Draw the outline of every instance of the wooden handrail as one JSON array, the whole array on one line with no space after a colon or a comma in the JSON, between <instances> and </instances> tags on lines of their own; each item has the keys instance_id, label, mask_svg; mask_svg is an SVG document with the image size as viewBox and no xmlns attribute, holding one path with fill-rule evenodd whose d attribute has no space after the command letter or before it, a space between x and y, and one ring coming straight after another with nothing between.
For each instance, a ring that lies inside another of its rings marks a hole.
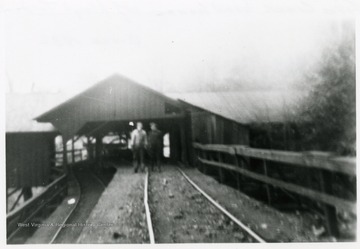
<instances>
[{"instance_id":1,"label":"wooden handrail","mask_svg":"<svg viewBox=\"0 0 360 249\"><path fill-rule=\"evenodd\" d=\"M297 152L274 150L270 150L250 148L245 146L217 145L202 145L197 143L193 143L194 148L195 148L207 151L213 151L220 152L242 156L255 158L294 165L328 170L330 171L337 172L353 176L356 176L356 158L342 157L336 157L328 153L312 151L308 152Z\"/></svg>"},{"instance_id":2,"label":"wooden handrail","mask_svg":"<svg viewBox=\"0 0 360 249\"><path fill-rule=\"evenodd\" d=\"M74 152L81 152L87 150L84 148L82 149L74 149ZM63 154L63 151L56 151L53 153L58 154ZM67 153L72 153L72 150L67 150Z\"/></svg>"},{"instance_id":3,"label":"wooden handrail","mask_svg":"<svg viewBox=\"0 0 360 249\"><path fill-rule=\"evenodd\" d=\"M290 191L307 197L313 199L335 206L336 208L356 213L356 203L349 201L313 190L308 188L302 187L298 185L279 180L260 174L225 163L221 163L199 158L202 163L231 170L242 174L253 179L258 180L271 185L281 188L286 189Z\"/></svg>"},{"instance_id":4,"label":"wooden handrail","mask_svg":"<svg viewBox=\"0 0 360 249\"><path fill-rule=\"evenodd\" d=\"M332 178L334 173L341 173L349 176L356 177L356 158L351 157L336 157L329 153L325 152L312 151L308 152L296 152L275 150L257 149L239 145L232 145L204 144L194 143L193 148L198 152L196 157L201 164L216 167L219 172L219 181L223 183L223 170L230 170L246 177L265 183L266 187L268 203L271 204L271 192L269 186L271 185L278 188L281 188L316 201L322 202L325 216L326 216L326 226L329 233L335 236L339 235L336 210L345 210L356 214L356 202L338 197L334 195ZM320 184L320 190L311 189L311 188L295 184L285 179L277 179L268 175L268 167L275 166L266 162L279 162L288 167L297 166L317 170L316 174ZM241 166L243 162L239 163L238 157L249 158L255 158L263 161L263 174L251 170L252 167L246 168ZM222 155L225 153L234 157L234 164L224 161ZM238 187L240 188L239 177L237 177Z\"/></svg>"},{"instance_id":5,"label":"wooden handrail","mask_svg":"<svg viewBox=\"0 0 360 249\"><path fill-rule=\"evenodd\" d=\"M38 196L35 196L28 200L20 207L12 211L7 214L7 235L8 239L12 237L21 227L16 226L19 223L26 223L37 213L49 202L62 193L66 190L67 186L66 180L67 176L66 175L62 175L47 186L45 188Z\"/></svg>"},{"instance_id":6,"label":"wooden handrail","mask_svg":"<svg viewBox=\"0 0 360 249\"><path fill-rule=\"evenodd\" d=\"M18 209L16 209L12 211L7 214L7 219L13 217L17 213L19 209L21 209L25 208L30 205L39 198L46 194L46 192L50 189L51 189L60 183L65 180L66 176L67 175L62 175L51 183L45 187L45 189L38 195L33 197L28 200Z\"/></svg>"}]
</instances>

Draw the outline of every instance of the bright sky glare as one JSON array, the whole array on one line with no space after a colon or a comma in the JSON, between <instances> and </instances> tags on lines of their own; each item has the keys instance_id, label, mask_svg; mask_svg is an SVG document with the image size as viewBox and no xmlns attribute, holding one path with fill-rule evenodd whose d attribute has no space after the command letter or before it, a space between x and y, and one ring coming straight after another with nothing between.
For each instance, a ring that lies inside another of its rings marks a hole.
<instances>
[{"instance_id":1,"label":"bright sky glare","mask_svg":"<svg viewBox=\"0 0 360 249\"><path fill-rule=\"evenodd\" d=\"M195 1L135 0L111 1L55 1L34 0L30 1L8 1L2 11L4 27L4 58L6 92L11 84L14 92L42 91L55 91L77 92L114 73L122 74L141 83L162 91L191 90L191 86L200 82L211 82L221 85L224 81L232 80L245 85L255 85L259 87L275 86L281 88L290 86L302 77L305 72L311 69L320 57L322 50L338 40L342 35L342 23L344 16L355 13L356 1L261 1L199 0Z\"/></svg>"}]
</instances>

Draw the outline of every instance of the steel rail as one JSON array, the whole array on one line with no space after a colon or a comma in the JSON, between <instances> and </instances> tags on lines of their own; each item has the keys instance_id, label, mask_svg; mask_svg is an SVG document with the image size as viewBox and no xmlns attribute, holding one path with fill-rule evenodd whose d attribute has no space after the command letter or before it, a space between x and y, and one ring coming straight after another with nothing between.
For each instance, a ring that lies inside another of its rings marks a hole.
<instances>
[{"instance_id":1,"label":"steel rail","mask_svg":"<svg viewBox=\"0 0 360 249\"><path fill-rule=\"evenodd\" d=\"M79 202L80 202L81 197L82 193L81 192L81 188L79 182L79 180L73 174L74 179L76 180L78 185L79 185L79 198L76 202L74 207L72 209L67 215L64 220L61 224L56 232L48 244L53 244L53 243L60 233L63 228L64 223L65 224L72 214L77 207Z\"/></svg>"},{"instance_id":2,"label":"steel rail","mask_svg":"<svg viewBox=\"0 0 360 249\"><path fill-rule=\"evenodd\" d=\"M155 244L155 241L153 229L151 217L151 215L148 203L148 171L146 171L144 183L144 203L146 215L148 229L150 241L150 244Z\"/></svg>"},{"instance_id":3,"label":"steel rail","mask_svg":"<svg viewBox=\"0 0 360 249\"><path fill-rule=\"evenodd\" d=\"M57 231L55 235L54 235L52 239L49 243L50 244L52 244L58 236L61 231L64 227L65 226L63 226L70 217L74 211L77 207L78 203L80 202L81 196L81 186L80 188L80 192L79 199L76 203L74 208L71 211L66 217L64 221ZM95 174L90 170L90 174L97 180L104 189L106 189L106 187L102 180ZM77 180L79 183L78 179Z\"/></svg>"},{"instance_id":4,"label":"steel rail","mask_svg":"<svg viewBox=\"0 0 360 249\"><path fill-rule=\"evenodd\" d=\"M211 197L195 183L178 167L177 168L179 171L188 182L199 192L212 204L228 217L239 226L258 242L262 243L266 243L266 241L253 231L247 226L238 219L223 207Z\"/></svg>"}]
</instances>

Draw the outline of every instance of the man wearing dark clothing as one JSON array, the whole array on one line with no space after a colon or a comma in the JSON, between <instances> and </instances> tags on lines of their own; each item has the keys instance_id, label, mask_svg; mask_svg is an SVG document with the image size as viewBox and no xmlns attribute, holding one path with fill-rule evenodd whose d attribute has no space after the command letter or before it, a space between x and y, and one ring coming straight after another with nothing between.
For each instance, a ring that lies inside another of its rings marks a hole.
<instances>
[{"instance_id":1,"label":"man wearing dark clothing","mask_svg":"<svg viewBox=\"0 0 360 249\"><path fill-rule=\"evenodd\" d=\"M143 173L145 169L144 160L144 149L146 148L147 144L147 136L146 132L142 129L143 126L141 122L137 122L137 128L131 132L131 148L133 152L133 161L134 171L136 174L140 166Z\"/></svg>"},{"instance_id":2,"label":"man wearing dark clothing","mask_svg":"<svg viewBox=\"0 0 360 249\"><path fill-rule=\"evenodd\" d=\"M148 150L150 157L150 161L151 169L154 170L155 164L158 168L159 172L161 171L161 165L162 149L163 141L162 132L158 129L156 124L154 123L150 123L151 130L148 135Z\"/></svg>"}]
</instances>

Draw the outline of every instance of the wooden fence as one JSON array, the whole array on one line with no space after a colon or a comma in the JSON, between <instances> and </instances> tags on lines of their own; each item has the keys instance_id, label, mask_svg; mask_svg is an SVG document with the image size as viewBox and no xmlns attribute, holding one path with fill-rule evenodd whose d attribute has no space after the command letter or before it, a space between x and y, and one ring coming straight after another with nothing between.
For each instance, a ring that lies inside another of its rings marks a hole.
<instances>
[{"instance_id":1,"label":"wooden fence","mask_svg":"<svg viewBox=\"0 0 360 249\"><path fill-rule=\"evenodd\" d=\"M35 215L44 209L47 203L58 197L62 194L67 194L67 176L65 171L62 166L63 160L63 151L57 151L54 158L55 162L55 167L51 168L55 170L53 173L57 178L44 188L44 189L40 194L33 197L23 203L19 207L15 208L16 202L13 207L7 215L7 235L8 239L15 234L21 228L20 223L27 223ZM67 152L68 161L72 165L83 162L87 159L83 155L83 151L86 149L75 149ZM7 194L7 198L11 195L20 189L16 189ZM22 195L23 191L22 190L16 201L17 202L19 201Z\"/></svg>"},{"instance_id":2,"label":"wooden fence","mask_svg":"<svg viewBox=\"0 0 360 249\"><path fill-rule=\"evenodd\" d=\"M85 156L83 152L88 150L85 149L84 147L83 149L79 149L69 150L65 153L67 153L67 162L72 163L74 163L88 159L88 155L86 153L87 157ZM55 154L55 161L57 165L63 165L63 151L56 151Z\"/></svg>"},{"instance_id":3,"label":"wooden fence","mask_svg":"<svg viewBox=\"0 0 360 249\"><path fill-rule=\"evenodd\" d=\"M212 144L204 145L195 142L193 145L196 154L197 162L206 167L211 166L217 168L219 172L220 181L223 181L223 170L229 170L238 173L238 174L264 183L267 187L266 190L269 197L270 191L268 185L286 190L319 202L323 202L326 220L327 231L334 236L338 235L337 219L336 210L345 210L356 214L356 202L337 197L333 195L333 186L332 177L334 173L339 173L354 177L356 177L356 159L345 157L332 157L329 153L319 152L306 152L302 153L294 152L269 150L250 148L246 146L216 145ZM321 188L320 191L289 182L289 179L277 179L268 175L268 173L272 164L268 162L276 162L289 167L296 167L316 169L318 173ZM263 161L263 168L262 173L251 171L252 166L247 163L251 158ZM223 160L223 155L227 155L233 158L232 163L228 161Z\"/></svg>"},{"instance_id":4,"label":"wooden fence","mask_svg":"<svg viewBox=\"0 0 360 249\"><path fill-rule=\"evenodd\" d=\"M20 223L24 224L31 220L31 218L45 207L47 203L51 201L62 193L66 193L67 187L67 182L66 175L62 175L62 176L58 178L54 181L45 187L45 188L39 195L35 196L23 203L23 205L15 210L11 211L7 214L7 236L8 238L14 234L15 234L17 230L21 228L21 224Z\"/></svg>"}]
</instances>

